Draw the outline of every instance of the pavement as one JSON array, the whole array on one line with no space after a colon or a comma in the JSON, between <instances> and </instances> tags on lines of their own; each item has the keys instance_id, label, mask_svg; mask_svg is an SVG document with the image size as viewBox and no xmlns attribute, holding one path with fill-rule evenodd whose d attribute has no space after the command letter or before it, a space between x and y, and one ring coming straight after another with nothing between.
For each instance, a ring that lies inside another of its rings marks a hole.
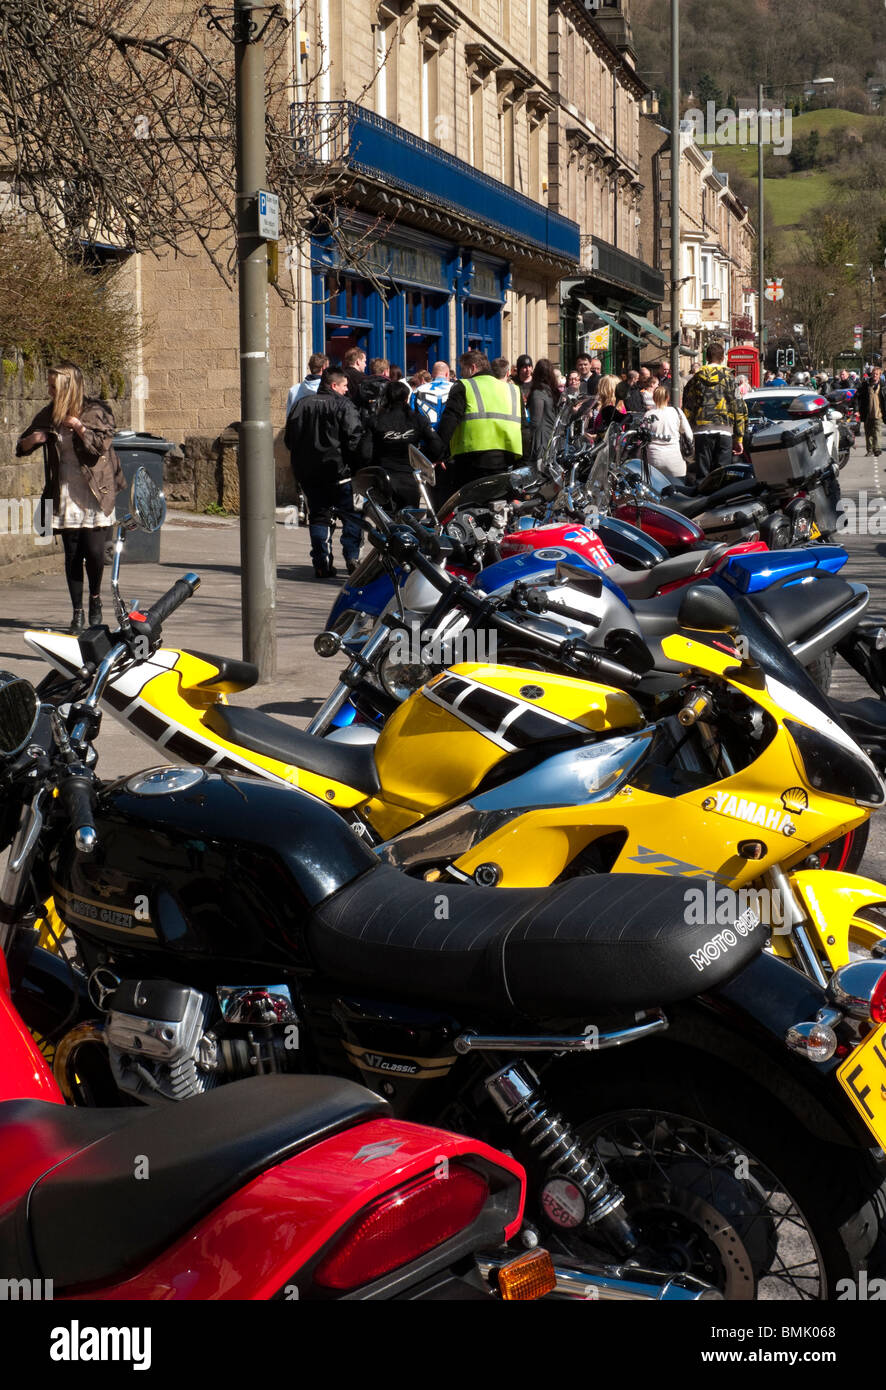
<instances>
[{"instance_id":1,"label":"pavement","mask_svg":"<svg viewBox=\"0 0 886 1390\"><path fill-rule=\"evenodd\" d=\"M128 563L125 554L120 578L124 597L147 607L189 569L200 573L203 583L193 598L176 611L165 627L166 644L229 656L241 656L239 522L234 520L171 511L162 531L159 563ZM340 657L325 661L313 652L313 637L323 629L341 580L316 581L310 560L307 529L291 525L291 511L279 511L277 525L277 670L273 679L236 696L235 701L305 725L326 697L342 665ZM0 665L37 683L48 670L25 646L21 635L26 628L68 627L71 608L62 572L2 583L0 592ZM879 488L886 483L886 462L864 457L864 440L857 442L840 481L845 498L860 499L859 516L868 519L882 502L884 515L882 535L867 521L872 534L846 532L840 538L851 558L842 572L849 579L865 583L872 593L867 615L886 619L886 501ZM106 716L98 744L100 773L108 779L161 763L158 751ZM862 873L886 882L886 812L875 818ZM838 658L831 691L841 699L853 699L870 693L862 678ZM110 608L105 574L105 607ZM340 552L335 562L344 575Z\"/></svg>"}]
</instances>

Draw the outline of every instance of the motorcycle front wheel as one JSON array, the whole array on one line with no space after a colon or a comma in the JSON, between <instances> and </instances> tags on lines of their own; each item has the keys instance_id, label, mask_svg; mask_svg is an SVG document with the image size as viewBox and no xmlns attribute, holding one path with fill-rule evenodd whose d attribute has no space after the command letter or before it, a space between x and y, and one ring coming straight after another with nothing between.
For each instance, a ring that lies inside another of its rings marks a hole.
<instances>
[{"instance_id":1,"label":"motorcycle front wheel","mask_svg":"<svg viewBox=\"0 0 886 1390\"><path fill-rule=\"evenodd\" d=\"M818 1143L786 1115L766 1092L735 1084L732 1076L711 1091L698 1076L687 1083L634 1073L629 1085L577 1127L582 1141L594 1149L625 1196L625 1210L641 1240L645 1266L692 1275L716 1287L727 1300L825 1300L838 1298L863 1269L879 1263L880 1218L884 1196L882 1175L865 1152Z\"/></svg>"}]
</instances>

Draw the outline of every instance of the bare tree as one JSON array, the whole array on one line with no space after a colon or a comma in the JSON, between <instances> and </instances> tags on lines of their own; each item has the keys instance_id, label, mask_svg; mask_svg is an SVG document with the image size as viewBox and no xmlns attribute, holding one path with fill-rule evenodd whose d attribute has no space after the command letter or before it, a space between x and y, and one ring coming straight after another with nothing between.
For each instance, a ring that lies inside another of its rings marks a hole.
<instances>
[{"instance_id":1,"label":"bare tree","mask_svg":"<svg viewBox=\"0 0 886 1390\"><path fill-rule=\"evenodd\" d=\"M223 6L188 4L166 30L159 27L151 0L0 0L0 175L8 181L5 204L35 216L57 249L68 255L86 242L108 240L138 251L187 250L195 237L224 280L230 284L236 265L234 189L234 55ZM316 160L316 146L292 137L293 100L310 101L312 88L299 80L293 65L292 39L306 22L300 10L287 23L279 5L268 4L256 18L268 21L267 149L269 182L281 195L281 237L297 243L309 218L325 211L327 229L361 274L377 275L367 252L372 238L354 241L334 213L348 176L342 159ZM342 156L348 143L340 112L326 111L323 130L330 152Z\"/></svg>"},{"instance_id":2,"label":"bare tree","mask_svg":"<svg viewBox=\"0 0 886 1390\"><path fill-rule=\"evenodd\" d=\"M814 367L832 363L836 353L846 346L852 309L845 287L842 292L834 286L839 284L828 268L809 262L794 265L785 277L787 318L803 323L809 350L810 363Z\"/></svg>"}]
</instances>

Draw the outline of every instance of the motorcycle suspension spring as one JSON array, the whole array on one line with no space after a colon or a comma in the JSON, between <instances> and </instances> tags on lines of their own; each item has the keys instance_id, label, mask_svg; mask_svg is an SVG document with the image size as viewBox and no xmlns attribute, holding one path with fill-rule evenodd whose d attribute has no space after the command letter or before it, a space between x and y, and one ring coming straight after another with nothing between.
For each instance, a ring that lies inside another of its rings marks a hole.
<instances>
[{"instance_id":1,"label":"motorcycle suspension spring","mask_svg":"<svg viewBox=\"0 0 886 1390\"><path fill-rule=\"evenodd\" d=\"M538 1079L527 1065L508 1065L486 1080L485 1085L492 1099L508 1121L516 1127L550 1174L571 1182L581 1191L586 1206L585 1225L598 1229L622 1251L635 1249L638 1241L623 1210L624 1195L611 1180L604 1165L596 1155L588 1152L569 1124L546 1104Z\"/></svg>"}]
</instances>

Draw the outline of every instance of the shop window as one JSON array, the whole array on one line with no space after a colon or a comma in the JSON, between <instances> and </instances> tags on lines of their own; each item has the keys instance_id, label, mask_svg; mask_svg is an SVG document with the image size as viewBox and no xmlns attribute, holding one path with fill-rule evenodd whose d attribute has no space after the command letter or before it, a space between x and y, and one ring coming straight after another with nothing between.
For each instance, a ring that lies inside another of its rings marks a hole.
<instances>
[{"instance_id":1,"label":"shop window","mask_svg":"<svg viewBox=\"0 0 886 1390\"><path fill-rule=\"evenodd\" d=\"M490 358L500 355L501 335L501 305L473 300L468 300L465 305L464 314L464 350L478 350L484 352Z\"/></svg>"},{"instance_id":2,"label":"shop window","mask_svg":"<svg viewBox=\"0 0 886 1390\"><path fill-rule=\"evenodd\" d=\"M428 291L410 290L405 293L406 373L410 375L421 370L428 370L443 355L448 341L448 301L446 296Z\"/></svg>"}]
</instances>

